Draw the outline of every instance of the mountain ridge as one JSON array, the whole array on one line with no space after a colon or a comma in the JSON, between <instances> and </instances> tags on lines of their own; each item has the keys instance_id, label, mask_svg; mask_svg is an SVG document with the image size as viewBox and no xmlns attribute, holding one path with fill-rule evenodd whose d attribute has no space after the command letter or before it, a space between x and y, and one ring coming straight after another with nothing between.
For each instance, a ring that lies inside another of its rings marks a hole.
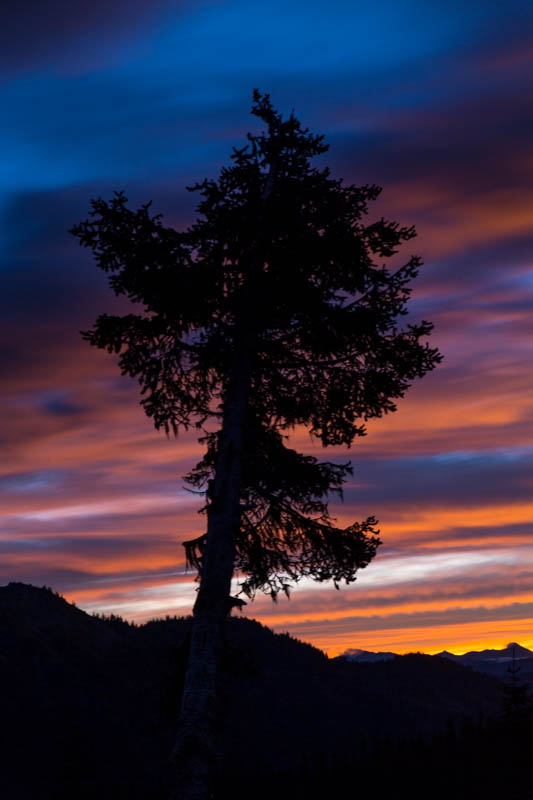
<instances>
[{"instance_id":1,"label":"mountain ridge","mask_svg":"<svg viewBox=\"0 0 533 800\"><path fill-rule=\"evenodd\" d=\"M165 783L174 739L188 650L191 618L165 618L136 627L116 617L92 617L51 590L15 583L0 588L0 687L8 687L1 700L0 752L3 758L3 796L8 800L94 800L163 800L166 796ZM413 653L378 663L351 663L345 659L328 659L323 652L286 634L277 634L252 619L232 617L228 620L217 723L220 729L219 758L221 776L232 790L245 769L250 780L275 781L275 775L308 774L314 792L318 764L329 781L338 769L355 769L364 776L367 758L381 759L380 753L425 740L497 715L501 704L501 683L491 676L479 674L447 659ZM31 771L28 767L29 741L40 744L31 750ZM369 785L382 777L375 772ZM412 758L418 758L418 743Z\"/></svg>"},{"instance_id":2,"label":"mountain ridge","mask_svg":"<svg viewBox=\"0 0 533 800\"><path fill-rule=\"evenodd\" d=\"M515 642L511 642L501 649L487 649L479 651L469 651L463 654L454 654L444 650L435 654L432 658L444 658L461 665L473 668L477 671L503 678L514 661L524 678L526 672L528 679L533 679L533 651ZM380 652L368 651L355 648L349 648L337 658L357 663L377 663L402 657L398 654L386 651Z\"/></svg>"}]
</instances>

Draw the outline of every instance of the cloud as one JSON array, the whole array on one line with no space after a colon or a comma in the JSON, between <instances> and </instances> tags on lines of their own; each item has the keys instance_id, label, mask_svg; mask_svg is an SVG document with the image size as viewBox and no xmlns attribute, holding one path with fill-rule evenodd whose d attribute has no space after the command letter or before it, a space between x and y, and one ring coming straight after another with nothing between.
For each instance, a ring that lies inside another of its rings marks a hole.
<instances>
[{"instance_id":1,"label":"cloud","mask_svg":"<svg viewBox=\"0 0 533 800\"><path fill-rule=\"evenodd\" d=\"M444 2L388 1L378 9L342 2L190 2L68 4L57 0L46 4L8 4L3 27L3 100L6 119L0 142L6 158L2 178L2 327L0 353L3 394L0 440L5 458L0 469L2 577L53 585L84 606L137 618L190 609L195 597L192 575L183 575L183 540L204 530L200 498L182 494L180 480L202 453L192 434L170 440L155 432L140 408L137 383L119 376L115 359L90 348L79 336L102 311L121 313L124 306L109 293L105 278L66 230L87 215L89 198L125 188L134 208L150 198L167 223L183 229L193 218L195 199L184 185L216 173L248 129L259 127L248 115L252 86L272 91L274 102L326 136L333 146L321 162L348 181L382 183L385 191L370 213L416 224L420 236L410 246L427 261L414 288L411 319L426 317L437 323L433 340L445 354L444 364L411 388L395 414L369 423L369 435L354 446L355 475L344 504L333 507L345 524L374 512L380 517L384 543L375 561L344 591L303 583L290 601L274 607L260 598L247 612L336 652L346 646L467 648L475 641L526 639L531 611L529 542L532 524L533 382L530 369L532 306L532 115L528 80L531 4L516 0L505 4ZM300 430L293 441L309 453L345 461L348 453L334 449L325 453Z\"/></svg>"},{"instance_id":2,"label":"cloud","mask_svg":"<svg viewBox=\"0 0 533 800\"><path fill-rule=\"evenodd\" d=\"M136 0L129 2L122 0L92 0L88 2L71 3L66 0L47 0L46 4L31 0L21 4L13 0L6 0L0 41L1 63L4 68L11 72L53 64L60 65L64 71L94 67L107 61L118 40L125 43L146 33L147 26L154 24L159 14L172 12L173 16L181 17L189 5L188 0L161 0L148 4Z\"/></svg>"}]
</instances>

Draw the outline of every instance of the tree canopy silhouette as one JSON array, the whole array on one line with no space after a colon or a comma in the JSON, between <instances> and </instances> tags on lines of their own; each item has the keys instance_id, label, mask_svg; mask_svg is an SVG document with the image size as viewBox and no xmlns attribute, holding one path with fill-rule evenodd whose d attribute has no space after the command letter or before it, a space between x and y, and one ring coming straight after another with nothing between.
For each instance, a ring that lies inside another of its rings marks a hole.
<instances>
[{"instance_id":1,"label":"tree canopy silhouette","mask_svg":"<svg viewBox=\"0 0 533 800\"><path fill-rule=\"evenodd\" d=\"M201 194L198 221L182 232L163 226L160 215L151 215L150 203L130 211L124 194L93 202L89 219L72 229L82 245L92 249L99 267L110 274L110 288L142 307L141 313L118 316L102 315L84 336L91 344L118 354L121 372L139 379L145 412L167 433L195 427L200 431L206 454L187 478L192 486L206 490L207 533L185 544L188 560L198 568L199 582L177 750L181 797L207 797L207 767L213 748L213 707L224 620L231 606L231 579L236 569L242 576L242 590L251 597L259 589L275 596L303 576L349 583L374 555L379 542L374 517L340 530L328 513L327 495L340 494L351 465L322 462L289 448L286 434L303 425L324 445L348 446L365 433L365 421L393 411L414 378L421 377L438 363L441 355L425 341L433 326L426 321L399 326L421 260L415 255L394 269L386 264L402 244L415 236L414 228L383 220L367 222L368 204L379 196L379 187L346 185L310 162L328 149L322 137L308 132L293 115L285 119L272 107L269 95L254 92L252 111L267 127L262 133L248 135L247 145L233 149L231 166L223 168L217 180L205 180L191 188Z\"/></svg>"}]
</instances>

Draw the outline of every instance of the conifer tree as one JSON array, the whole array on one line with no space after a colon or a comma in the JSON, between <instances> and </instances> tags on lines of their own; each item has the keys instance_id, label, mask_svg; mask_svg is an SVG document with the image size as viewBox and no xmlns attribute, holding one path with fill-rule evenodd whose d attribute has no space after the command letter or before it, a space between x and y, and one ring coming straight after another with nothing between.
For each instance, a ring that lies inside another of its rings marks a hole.
<instances>
[{"instance_id":1,"label":"conifer tree","mask_svg":"<svg viewBox=\"0 0 533 800\"><path fill-rule=\"evenodd\" d=\"M533 698L530 691L529 683L520 679L521 668L517 664L515 644L512 644L512 660L506 671L508 676L503 686L503 719L512 736L520 738L528 731L530 732L533 722Z\"/></svg>"},{"instance_id":2,"label":"conifer tree","mask_svg":"<svg viewBox=\"0 0 533 800\"><path fill-rule=\"evenodd\" d=\"M252 113L266 125L263 133L249 134L246 146L233 149L231 166L223 168L217 180L206 180L191 188L201 194L198 220L183 233L164 226L159 215L151 215L149 203L132 212L123 193L93 201L89 219L72 229L82 245L92 249L99 267L110 274L110 288L142 307L140 313L117 316L102 315L84 336L93 345L118 354L121 371L140 380L143 407L158 429L176 433L194 426L201 434L206 454L187 478L194 487L205 489L207 526L205 535L185 543L187 559L198 568L199 579L176 753L176 798L208 798L208 774L214 746L213 724L218 666L222 647L224 622L234 602L229 593L235 569L242 577L242 589L250 598L260 589L275 597L303 576L349 583L374 555L379 542L374 517L340 529L328 513L327 495L340 494L351 465L322 462L289 448L286 435L301 425L323 444L348 447L365 432L365 421L393 411L412 381L434 368L441 356L425 341L433 326L425 321L399 326L421 260L413 255L394 269L387 264L402 243L414 238L415 230L383 219L367 222L368 204L379 196L379 187L346 185L310 162L328 149L322 138L304 129L294 115L285 119L272 107L269 96L254 92Z\"/></svg>"}]
</instances>

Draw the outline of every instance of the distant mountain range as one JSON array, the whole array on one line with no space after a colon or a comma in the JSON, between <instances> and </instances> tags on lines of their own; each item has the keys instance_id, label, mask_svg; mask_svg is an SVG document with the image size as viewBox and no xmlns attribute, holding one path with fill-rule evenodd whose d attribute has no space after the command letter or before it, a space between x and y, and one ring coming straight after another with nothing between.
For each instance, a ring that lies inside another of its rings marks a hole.
<instances>
[{"instance_id":1,"label":"distant mountain range","mask_svg":"<svg viewBox=\"0 0 533 800\"><path fill-rule=\"evenodd\" d=\"M533 678L533 651L511 641L505 648L500 650L494 649L488 649L480 651L470 651L461 655L456 655L445 650L437 654L436 657L446 658L459 664L470 667L478 671L490 674L499 677L505 677L514 659L522 680ZM399 656L393 652L375 652L358 649L347 649L339 658L358 663L368 663L389 661Z\"/></svg>"}]
</instances>

